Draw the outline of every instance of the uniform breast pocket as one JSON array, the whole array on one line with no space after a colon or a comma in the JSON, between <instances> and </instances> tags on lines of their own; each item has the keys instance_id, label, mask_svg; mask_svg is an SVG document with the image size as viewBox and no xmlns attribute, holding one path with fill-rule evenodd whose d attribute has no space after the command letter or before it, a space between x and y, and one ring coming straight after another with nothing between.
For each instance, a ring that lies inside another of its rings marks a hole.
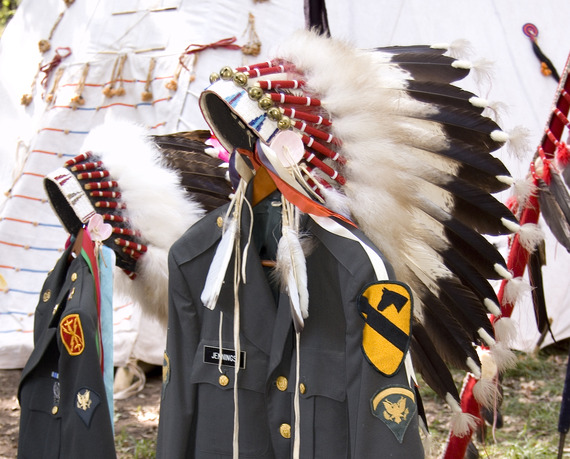
<instances>
[{"instance_id":1,"label":"uniform breast pocket","mask_svg":"<svg viewBox=\"0 0 570 459\"><path fill-rule=\"evenodd\" d=\"M348 458L348 446L349 424L346 393L348 381L346 379L345 352L321 349L302 349L300 357L300 408L302 456L315 458ZM309 432L314 436L310 439L306 438Z\"/></svg>"},{"instance_id":2,"label":"uniform breast pocket","mask_svg":"<svg viewBox=\"0 0 570 459\"><path fill-rule=\"evenodd\" d=\"M234 429L234 393L236 356L231 343L225 343L220 347L218 342L202 341L197 349L191 375L191 383L196 385L195 439L197 458L203 453L231 455ZM252 346L244 346L240 351L238 380L239 445L240 454L252 457L265 457L271 451L266 408L266 382L268 356Z\"/></svg>"}]
</instances>

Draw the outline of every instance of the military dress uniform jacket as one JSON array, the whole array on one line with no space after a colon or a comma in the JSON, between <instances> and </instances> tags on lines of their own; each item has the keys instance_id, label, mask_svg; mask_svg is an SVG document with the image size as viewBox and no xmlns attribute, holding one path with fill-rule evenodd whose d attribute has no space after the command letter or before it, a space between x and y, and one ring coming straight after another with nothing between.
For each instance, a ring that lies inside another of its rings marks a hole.
<instances>
[{"instance_id":1,"label":"military dress uniform jacket","mask_svg":"<svg viewBox=\"0 0 570 459\"><path fill-rule=\"evenodd\" d=\"M377 280L368 257L357 242L335 235L308 219L305 229L314 239L311 253L307 258L309 301L309 314L300 337L299 407L300 458L418 458L424 455L418 428L417 406L410 401L391 424L386 414L375 415L372 406L380 410L378 394L399 393L411 389L403 364L392 377L385 377L369 362L362 349L364 319L357 309L357 299L367 285ZM157 458L194 458L207 459L232 457L232 437L234 426L233 310L234 306L232 259L215 310L206 309L200 299L209 267L222 234L221 223L227 207L212 212L190 228L171 248L169 256L169 323L163 373L163 389L157 445ZM245 458L292 458L295 419L294 400L296 375L295 341L288 296L273 287L261 262L254 238L247 251L246 282L239 285L241 366L238 376L239 456ZM246 246L249 222L246 214L242 223L242 249ZM350 230L364 240L369 241L358 230Z\"/></svg>"},{"instance_id":2,"label":"military dress uniform jacket","mask_svg":"<svg viewBox=\"0 0 570 459\"><path fill-rule=\"evenodd\" d=\"M70 246L47 277L42 289L34 320L34 348L23 370L18 392L21 410L18 457L23 459L50 458L95 458L99 459L116 457L112 426L105 391L98 350L98 322L94 278L86 261L80 253L76 258L70 258L72 246Z\"/></svg>"}]
</instances>

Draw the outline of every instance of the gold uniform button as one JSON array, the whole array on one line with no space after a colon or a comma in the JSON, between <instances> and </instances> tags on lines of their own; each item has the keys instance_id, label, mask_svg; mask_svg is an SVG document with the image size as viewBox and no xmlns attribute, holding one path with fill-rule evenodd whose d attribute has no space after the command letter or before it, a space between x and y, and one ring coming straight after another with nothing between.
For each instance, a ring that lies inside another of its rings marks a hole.
<instances>
[{"instance_id":1,"label":"gold uniform button","mask_svg":"<svg viewBox=\"0 0 570 459\"><path fill-rule=\"evenodd\" d=\"M52 409L52 414L55 415L58 413L58 406L53 406Z\"/></svg>"},{"instance_id":2,"label":"gold uniform button","mask_svg":"<svg viewBox=\"0 0 570 459\"><path fill-rule=\"evenodd\" d=\"M218 227L221 228L223 225L223 218L220 216L219 216L216 221Z\"/></svg>"},{"instance_id":3,"label":"gold uniform button","mask_svg":"<svg viewBox=\"0 0 570 459\"><path fill-rule=\"evenodd\" d=\"M43 302L48 302L51 296L51 290L47 289L43 294Z\"/></svg>"},{"instance_id":4,"label":"gold uniform button","mask_svg":"<svg viewBox=\"0 0 570 459\"><path fill-rule=\"evenodd\" d=\"M299 388L301 394L305 394L306 390L306 387L304 383L300 383Z\"/></svg>"},{"instance_id":5,"label":"gold uniform button","mask_svg":"<svg viewBox=\"0 0 570 459\"><path fill-rule=\"evenodd\" d=\"M288 382L287 378L283 376L279 376L276 380L276 385L279 391L286 391L288 386Z\"/></svg>"},{"instance_id":6,"label":"gold uniform button","mask_svg":"<svg viewBox=\"0 0 570 459\"><path fill-rule=\"evenodd\" d=\"M291 427L289 424L285 423L284 423L280 425L279 430L282 437L287 439L291 438Z\"/></svg>"},{"instance_id":7,"label":"gold uniform button","mask_svg":"<svg viewBox=\"0 0 570 459\"><path fill-rule=\"evenodd\" d=\"M219 378L219 383L220 385L225 387L226 386L229 384L229 380L228 376L224 375L221 375Z\"/></svg>"},{"instance_id":8,"label":"gold uniform button","mask_svg":"<svg viewBox=\"0 0 570 459\"><path fill-rule=\"evenodd\" d=\"M55 315L59 307L59 304L56 304L53 309L52 311L52 315Z\"/></svg>"},{"instance_id":9,"label":"gold uniform button","mask_svg":"<svg viewBox=\"0 0 570 459\"><path fill-rule=\"evenodd\" d=\"M77 280L77 273L72 273L71 277L71 281L74 282Z\"/></svg>"}]
</instances>

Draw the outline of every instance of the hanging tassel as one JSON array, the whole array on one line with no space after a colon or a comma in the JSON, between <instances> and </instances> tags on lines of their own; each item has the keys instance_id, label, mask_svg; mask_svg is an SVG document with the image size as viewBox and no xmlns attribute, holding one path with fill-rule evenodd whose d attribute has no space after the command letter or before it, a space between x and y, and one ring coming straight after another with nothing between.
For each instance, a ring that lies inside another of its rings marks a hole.
<instances>
[{"instance_id":1,"label":"hanging tassel","mask_svg":"<svg viewBox=\"0 0 570 459\"><path fill-rule=\"evenodd\" d=\"M89 70L89 63L86 63L83 68L82 74L79 81L74 95L71 99L71 103L74 109L79 105L84 105L85 103L82 93L84 89L86 80Z\"/></svg>"},{"instance_id":2,"label":"hanging tassel","mask_svg":"<svg viewBox=\"0 0 570 459\"><path fill-rule=\"evenodd\" d=\"M165 87L169 90L176 92L178 88L178 81L181 71L183 67L181 63L179 61L176 68L172 79L165 83Z\"/></svg>"},{"instance_id":3,"label":"hanging tassel","mask_svg":"<svg viewBox=\"0 0 570 459\"><path fill-rule=\"evenodd\" d=\"M539 60L541 64L541 73L545 76L552 76L557 82L561 79L556 69L549 58L545 55L538 45L537 41L538 33L538 28L534 24L530 23L523 24L523 32L531 41L533 51L535 55Z\"/></svg>"},{"instance_id":4,"label":"hanging tassel","mask_svg":"<svg viewBox=\"0 0 570 459\"><path fill-rule=\"evenodd\" d=\"M127 54L123 54L115 60L111 74L110 82L104 86L102 92L107 97L121 96L125 94L125 90L123 86L124 81L122 76L125 62L127 58ZM119 85L116 89L115 86L118 83Z\"/></svg>"},{"instance_id":5,"label":"hanging tassel","mask_svg":"<svg viewBox=\"0 0 570 459\"><path fill-rule=\"evenodd\" d=\"M59 84L59 83L64 72L64 69L60 67L57 70L54 78L54 82L51 89L46 96L46 103L49 105L53 105L51 104L55 103L56 98L56 94Z\"/></svg>"},{"instance_id":6,"label":"hanging tassel","mask_svg":"<svg viewBox=\"0 0 570 459\"><path fill-rule=\"evenodd\" d=\"M64 9L58 16L51 29L47 39L42 39L38 42L38 46L40 53L44 54L51 49L51 41L53 37L55 31L59 25L65 13ZM66 2L66 6L71 6Z\"/></svg>"},{"instance_id":7,"label":"hanging tassel","mask_svg":"<svg viewBox=\"0 0 570 459\"><path fill-rule=\"evenodd\" d=\"M156 58L151 58L149 65L149 69L147 75L146 81L143 93L141 95L141 99L146 102L153 100L153 94L151 90L151 84L153 79L152 75L156 65Z\"/></svg>"},{"instance_id":8,"label":"hanging tassel","mask_svg":"<svg viewBox=\"0 0 570 459\"><path fill-rule=\"evenodd\" d=\"M255 56L259 55L261 51L261 42L257 33L255 29L255 16L251 13L249 13L248 24L243 34L243 35L248 34L248 40L246 44L242 46L242 53L246 55L250 55Z\"/></svg>"}]
</instances>

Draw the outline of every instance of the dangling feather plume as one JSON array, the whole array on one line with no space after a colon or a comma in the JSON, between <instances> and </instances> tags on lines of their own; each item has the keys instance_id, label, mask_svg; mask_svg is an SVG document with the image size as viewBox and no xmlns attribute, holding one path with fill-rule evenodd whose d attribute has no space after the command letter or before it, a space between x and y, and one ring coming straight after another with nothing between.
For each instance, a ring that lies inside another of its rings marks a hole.
<instances>
[{"instance_id":1,"label":"dangling feather plume","mask_svg":"<svg viewBox=\"0 0 570 459\"><path fill-rule=\"evenodd\" d=\"M217 248L214 257L210 266L204 287L200 297L203 304L211 310L215 309L218 298L227 272L228 266L234 252L237 232L238 230L235 218L230 218L224 230L220 243Z\"/></svg>"},{"instance_id":2,"label":"dangling feather plume","mask_svg":"<svg viewBox=\"0 0 570 459\"><path fill-rule=\"evenodd\" d=\"M278 244L277 252L276 269L281 284L287 292L289 297L291 308L291 312L296 332L299 333L304 329L304 321L308 316L308 306L309 298L307 282L307 274L305 258L297 231L289 226L284 224L282 234Z\"/></svg>"}]
</instances>

